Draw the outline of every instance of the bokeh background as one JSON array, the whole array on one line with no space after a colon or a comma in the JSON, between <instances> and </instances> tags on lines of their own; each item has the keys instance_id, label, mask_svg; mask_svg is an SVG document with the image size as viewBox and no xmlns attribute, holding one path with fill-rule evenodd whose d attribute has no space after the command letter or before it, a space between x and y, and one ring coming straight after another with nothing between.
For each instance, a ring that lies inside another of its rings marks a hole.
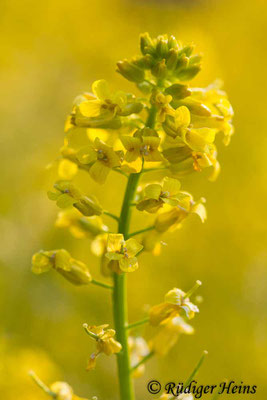
<instances>
[{"instance_id":1,"label":"bokeh background","mask_svg":"<svg viewBox=\"0 0 267 400\"><path fill-rule=\"evenodd\" d=\"M86 359L95 346L82 330L82 323L112 323L109 297L104 290L94 287L76 288L54 273L36 277L30 271L31 254L37 250L65 247L75 256L87 262L95 275L99 274L98 260L89 253L89 240L74 240L69 233L54 227L57 208L45 195L55 179L53 171L44 167L55 159L62 144L64 120L76 95L89 89L94 79L107 78L114 88L131 90L133 86L114 72L117 60L137 54L138 35L146 30L152 34L170 33L185 42L195 41L198 50L204 53L203 70L195 80L197 85L205 85L218 77L222 78L234 108L236 133L229 148L218 145L222 172L214 184L201 175L185 179L183 186L197 197L203 196L207 199L208 219L204 225L192 218L176 233L165 238L168 244L159 258L143 255L140 269L129 278L130 316L132 321L143 316L145 305L159 303L167 290L175 286L188 290L197 278L203 281L201 312L193 322L197 333L192 337L182 337L166 358L150 360L145 375L136 382L137 399L153 398L146 391L146 383L151 377L166 382L186 379L204 348L210 353L197 380L211 385L227 378L259 386L253 398L262 399L267 395L266 371L267 343L266 219L267 215L266 154L266 62L267 6L265 1L196 0L172 1L116 0L36 1L2 0L0 17L1 25L0 44L1 117L0 244L1 269L0 282L1 316L0 361L0 394L6 400L21 400L46 399L45 395L30 381L26 371L33 368L47 384L59 379L68 381L81 396L110 400L118 399L115 375L115 358L101 357L95 372L85 372ZM112 173L104 190L83 175L84 182L107 204L114 203L124 184L124 178Z\"/></svg>"}]
</instances>

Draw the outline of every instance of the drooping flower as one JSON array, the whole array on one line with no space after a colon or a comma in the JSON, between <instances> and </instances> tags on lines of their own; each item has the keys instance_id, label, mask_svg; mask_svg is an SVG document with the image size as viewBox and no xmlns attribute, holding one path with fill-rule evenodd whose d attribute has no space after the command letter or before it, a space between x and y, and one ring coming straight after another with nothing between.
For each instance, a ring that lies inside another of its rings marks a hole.
<instances>
[{"instance_id":1,"label":"drooping flower","mask_svg":"<svg viewBox=\"0 0 267 400\"><path fill-rule=\"evenodd\" d=\"M103 210L95 196L83 196L77 188L74 185L68 181L60 181L54 184L55 192L48 191L48 195L49 199L55 201L59 208L63 208L64 209L73 206L78 210L85 216L101 215Z\"/></svg>"},{"instance_id":2,"label":"drooping flower","mask_svg":"<svg viewBox=\"0 0 267 400\"><path fill-rule=\"evenodd\" d=\"M92 353L88 361L87 370L91 370L95 368L96 363L96 359L99 355L99 354L103 353L109 356L113 354L119 353L121 351L122 347L120 343L114 339L115 334L116 334L115 330L111 329L107 329L108 325L107 324L98 326L89 326L88 327L86 323L84 326L87 332L93 334L91 335L96 341L96 352Z\"/></svg>"},{"instance_id":3,"label":"drooping flower","mask_svg":"<svg viewBox=\"0 0 267 400\"><path fill-rule=\"evenodd\" d=\"M71 256L65 249L59 249L61 250L44 251L40 251L34 254L32 258L32 272L36 274L40 274L49 271L50 269L54 269L62 275L69 281L74 284L77 285L89 284L92 280L91 275L87 267L84 263L73 258Z\"/></svg>"},{"instance_id":4,"label":"drooping flower","mask_svg":"<svg viewBox=\"0 0 267 400\"><path fill-rule=\"evenodd\" d=\"M94 142L91 146L86 146L78 151L77 156L79 162L90 167L89 172L90 176L97 182L101 184L105 183L107 177L109 173L112 168L119 167L121 163L120 156L117 152L114 151L112 147L106 144L97 137Z\"/></svg>"},{"instance_id":5,"label":"drooping flower","mask_svg":"<svg viewBox=\"0 0 267 400\"><path fill-rule=\"evenodd\" d=\"M107 251L106 256L111 263L112 263L112 267L116 272L120 271L127 272L131 272L135 271L138 267L138 261L136 255L144 248L139 242L132 238L125 241L123 234L109 234L107 244Z\"/></svg>"},{"instance_id":6,"label":"drooping flower","mask_svg":"<svg viewBox=\"0 0 267 400\"><path fill-rule=\"evenodd\" d=\"M201 281L197 281L195 286L187 293L186 293L179 289L175 288L169 291L165 296L165 302L152 307L150 310L150 321L151 325L158 325L169 318L174 317L180 315L183 310L189 320L194 317L195 313L199 312L199 308L190 301L189 296L201 285Z\"/></svg>"},{"instance_id":7,"label":"drooping flower","mask_svg":"<svg viewBox=\"0 0 267 400\"><path fill-rule=\"evenodd\" d=\"M141 211L145 210L150 213L154 213L158 211L164 204L168 204L172 206L184 205L184 201L185 197L188 197L188 194L180 191L180 182L176 179L165 177L162 185L158 184L151 184L146 186L144 190L144 198L138 202L136 208Z\"/></svg>"},{"instance_id":8,"label":"drooping flower","mask_svg":"<svg viewBox=\"0 0 267 400\"><path fill-rule=\"evenodd\" d=\"M168 230L174 230L179 227L181 223L185 218L191 214L197 214L203 223L206 219L206 209L204 205L205 199L201 198L198 202L195 202L190 194L184 191L184 196L181 200L179 205L174 207L169 211L160 213L158 214L154 224L156 230L160 233L166 232Z\"/></svg>"},{"instance_id":9,"label":"drooping flower","mask_svg":"<svg viewBox=\"0 0 267 400\"><path fill-rule=\"evenodd\" d=\"M179 316L171 316L163 321L160 325L160 329L158 333L150 340L149 344L150 350L161 356L166 355L169 351L175 344L181 334L185 334L189 335L194 333L194 328L186 322L182 317L178 315Z\"/></svg>"}]
</instances>

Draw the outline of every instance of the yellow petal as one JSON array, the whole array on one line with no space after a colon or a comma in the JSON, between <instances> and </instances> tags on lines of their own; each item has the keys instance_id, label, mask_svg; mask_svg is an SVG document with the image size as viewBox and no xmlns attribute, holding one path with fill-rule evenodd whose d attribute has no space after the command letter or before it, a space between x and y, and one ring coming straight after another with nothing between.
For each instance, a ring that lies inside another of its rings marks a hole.
<instances>
[{"instance_id":1,"label":"yellow petal","mask_svg":"<svg viewBox=\"0 0 267 400\"><path fill-rule=\"evenodd\" d=\"M160 196L162 189L161 185L157 184L151 184L146 186L144 192L145 192L145 196L148 198L154 199L158 200Z\"/></svg>"},{"instance_id":2,"label":"yellow petal","mask_svg":"<svg viewBox=\"0 0 267 400\"><path fill-rule=\"evenodd\" d=\"M85 117L89 117L90 118L99 116L101 111L101 102L98 100L88 100L90 101L86 101L80 104L79 109L80 113Z\"/></svg>"},{"instance_id":3,"label":"yellow petal","mask_svg":"<svg viewBox=\"0 0 267 400\"><path fill-rule=\"evenodd\" d=\"M179 180L167 177L165 177L163 183L163 192L167 192L169 194L168 197L174 196L174 195L178 194L180 189L181 185Z\"/></svg>"},{"instance_id":4,"label":"yellow petal","mask_svg":"<svg viewBox=\"0 0 267 400\"><path fill-rule=\"evenodd\" d=\"M110 99L111 96L108 84L105 80L96 80L92 85L92 89L93 93L97 96L97 98L103 101L107 99Z\"/></svg>"},{"instance_id":5,"label":"yellow petal","mask_svg":"<svg viewBox=\"0 0 267 400\"><path fill-rule=\"evenodd\" d=\"M175 118L174 116L175 121L175 125L176 129L185 127L185 128L189 126L190 122L190 113L187 107L185 106L181 106L175 110Z\"/></svg>"},{"instance_id":6,"label":"yellow petal","mask_svg":"<svg viewBox=\"0 0 267 400\"><path fill-rule=\"evenodd\" d=\"M121 270L125 272L134 272L137 268L138 270L138 262L136 257L132 257L134 258L124 258L119 261L119 265Z\"/></svg>"},{"instance_id":7,"label":"yellow petal","mask_svg":"<svg viewBox=\"0 0 267 400\"><path fill-rule=\"evenodd\" d=\"M127 251L127 255L131 258L133 257L140 252L143 248L143 247L138 241L133 238L129 238L125 243L125 247Z\"/></svg>"},{"instance_id":8,"label":"yellow petal","mask_svg":"<svg viewBox=\"0 0 267 400\"><path fill-rule=\"evenodd\" d=\"M89 171L90 175L94 181L95 179L95 181L100 184L104 184L106 180L107 176L110 171L110 168L106 166L103 162L97 160L92 166Z\"/></svg>"},{"instance_id":9,"label":"yellow petal","mask_svg":"<svg viewBox=\"0 0 267 400\"><path fill-rule=\"evenodd\" d=\"M124 241L124 238L122 234L109 234L108 237L107 246L107 250L108 252L119 253L121 252L121 248Z\"/></svg>"}]
</instances>

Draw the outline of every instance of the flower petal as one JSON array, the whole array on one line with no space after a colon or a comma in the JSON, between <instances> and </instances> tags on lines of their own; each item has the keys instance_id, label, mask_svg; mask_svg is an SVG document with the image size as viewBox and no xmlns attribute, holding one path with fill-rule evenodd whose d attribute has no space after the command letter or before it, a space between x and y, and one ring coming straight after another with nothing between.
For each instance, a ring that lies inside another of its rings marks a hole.
<instances>
[{"instance_id":1,"label":"flower petal","mask_svg":"<svg viewBox=\"0 0 267 400\"><path fill-rule=\"evenodd\" d=\"M121 252L121 248L124 241L124 238L122 234L109 234L108 236L107 247L107 251L110 252L116 252L120 253Z\"/></svg>"},{"instance_id":2,"label":"flower petal","mask_svg":"<svg viewBox=\"0 0 267 400\"><path fill-rule=\"evenodd\" d=\"M89 171L91 178L100 184L104 184L108 175L110 171L110 168L105 165L105 163L97 160L92 166Z\"/></svg>"},{"instance_id":3,"label":"flower petal","mask_svg":"<svg viewBox=\"0 0 267 400\"><path fill-rule=\"evenodd\" d=\"M127 254L130 258L133 257L140 252L143 248L143 246L136 240L132 238L130 238L125 242L125 246L127 250Z\"/></svg>"}]
</instances>

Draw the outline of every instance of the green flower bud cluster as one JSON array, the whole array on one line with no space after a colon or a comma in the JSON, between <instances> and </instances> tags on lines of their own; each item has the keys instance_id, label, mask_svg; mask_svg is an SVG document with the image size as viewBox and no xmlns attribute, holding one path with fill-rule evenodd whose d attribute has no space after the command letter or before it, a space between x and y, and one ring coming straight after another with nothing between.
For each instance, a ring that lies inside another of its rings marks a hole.
<instances>
[{"instance_id":1,"label":"green flower bud cluster","mask_svg":"<svg viewBox=\"0 0 267 400\"><path fill-rule=\"evenodd\" d=\"M161 35L154 39L151 38L148 33L140 35L140 48L142 55L134 58L131 60L125 60L118 62L117 67L118 67L117 71L130 81L137 83L139 88L145 92L150 89L156 77L157 83L166 80L171 82L174 81L187 81L192 79L201 69L201 55L192 55L194 49L193 45L182 46L175 38L174 36ZM147 72L150 72L150 76L152 76L152 81L148 81L149 77Z\"/></svg>"}]
</instances>

